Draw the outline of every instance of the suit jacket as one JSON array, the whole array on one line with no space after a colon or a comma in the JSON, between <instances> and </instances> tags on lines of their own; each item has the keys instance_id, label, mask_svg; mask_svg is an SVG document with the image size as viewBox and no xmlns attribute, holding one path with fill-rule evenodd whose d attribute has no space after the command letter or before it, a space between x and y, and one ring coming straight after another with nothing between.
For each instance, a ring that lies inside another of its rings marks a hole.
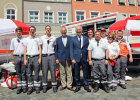
<instances>
[{"instance_id":1,"label":"suit jacket","mask_svg":"<svg viewBox=\"0 0 140 100\"><path fill-rule=\"evenodd\" d=\"M71 37L70 36L66 36L67 38L66 48L64 45L62 39L62 35L60 38L59 36L56 40L56 44L55 53L56 60L57 59L60 61L58 62L62 62L66 60L71 60L70 57L70 43Z\"/></svg>"},{"instance_id":2,"label":"suit jacket","mask_svg":"<svg viewBox=\"0 0 140 100\"><path fill-rule=\"evenodd\" d=\"M81 49L80 43L77 37L78 36L73 37L71 40L70 47L70 56L72 61L73 59L77 61L75 62L80 62L81 56L82 58L82 60L86 62L87 62L88 54L88 50L87 50L89 43L89 39L85 36L83 36L83 46Z\"/></svg>"}]
</instances>

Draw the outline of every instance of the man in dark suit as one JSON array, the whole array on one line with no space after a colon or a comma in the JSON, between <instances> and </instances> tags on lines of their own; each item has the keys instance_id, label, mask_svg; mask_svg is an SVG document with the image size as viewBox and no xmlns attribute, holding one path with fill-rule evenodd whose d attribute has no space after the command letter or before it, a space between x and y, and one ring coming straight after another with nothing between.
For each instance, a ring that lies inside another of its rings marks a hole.
<instances>
[{"instance_id":1,"label":"man in dark suit","mask_svg":"<svg viewBox=\"0 0 140 100\"><path fill-rule=\"evenodd\" d=\"M59 68L60 72L61 84L62 87L60 89L61 91L65 89L67 86L67 90L68 89L72 91L73 90L72 85L73 80L72 75L72 68L71 63L72 65L70 57L70 43L71 37L66 35L67 31L67 30L64 26L63 28L62 26L61 31L62 36L57 38L56 41L56 47L55 51L56 59L56 63L59 64L60 67Z\"/></svg>"},{"instance_id":2,"label":"man in dark suit","mask_svg":"<svg viewBox=\"0 0 140 100\"><path fill-rule=\"evenodd\" d=\"M89 90L88 75L88 61L87 63L88 54L87 47L88 49L89 42L88 38L84 36L82 36L82 28L81 26L77 26L76 29L76 36L71 39L70 48L70 55L73 65L74 63L75 74L76 88L74 92L78 92L79 91L81 87L80 80L80 66L82 66L83 70L84 85L84 89L88 92L91 92L90 88Z\"/></svg>"}]
</instances>

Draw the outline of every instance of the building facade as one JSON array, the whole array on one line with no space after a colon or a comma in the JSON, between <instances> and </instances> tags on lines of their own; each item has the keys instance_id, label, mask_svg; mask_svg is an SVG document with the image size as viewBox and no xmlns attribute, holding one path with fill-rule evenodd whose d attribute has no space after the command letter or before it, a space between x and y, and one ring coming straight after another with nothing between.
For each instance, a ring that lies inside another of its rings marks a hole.
<instances>
[{"instance_id":1,"label":"building facade","mask_svg":"<svg viewBox=\"0 0 140 100\"><path fill-rule=\"evenodd\" d=\"M95 18L93 17L104 15L113 13L117 12L122 14L127 17L131 17L133 16L140 15L140 0L72 0L72 8L73 18L73 22L82 20L90 18Z\"/></svg>"},{"instance_id":2,"label":"building facade","mask_svg":"<svg viewBox=\"0 0 140 100\"><path fill-rule=\"evenodd\" d=\"M35 25L37 28L37 34L40 34L41 35L45 33L45 27L46 25L50 25L52 28L52 33L57 36L60 35L60 26L63 24L67 23L72 22L72 8L71 10L72 5L71 0L24 0L24 22L28 24L29 25Z\"/></svg>"},{"instance_id":3,"label":"building facade","mask_svg":"<svg viewBox=\"0 0 140 100\"><path fill-rule=\"evenodd\" d=\"M11 19L22 21L23 21L23 0L1 0L0 3L0 18Z\"/></svg>"}]
</instances>

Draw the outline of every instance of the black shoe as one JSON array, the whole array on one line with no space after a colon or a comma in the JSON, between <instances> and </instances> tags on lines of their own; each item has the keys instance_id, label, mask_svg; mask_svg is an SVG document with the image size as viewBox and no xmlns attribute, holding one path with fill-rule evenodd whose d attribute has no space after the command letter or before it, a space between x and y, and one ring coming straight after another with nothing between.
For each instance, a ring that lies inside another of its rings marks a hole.
<instances>
[{"instance_id":1,"label":"black shoe","mask_svg":"<svg viewBox=\"0 0 140 100\"><path fill-rule=\"evenodd\" d=\"M15 93L19 94L23 91L21 89L17 89L17 92Z\"/></svg>"},{"instance_id":2,"label":"black shoe","mask_svg":"<svg viewBox=\"0 0 140 100\"><path fill-rule=\"evenodd\" d=\"M53 92L56 93L57 91L57 87L53 87Z\"/></svg>"},{"instance_id":3,"label":"black shoe","mask_svg":"<svg viewBox=\"0 0 140 100\"><path fill-rule=\"evenodd\" d=\"M107 83L103 83L103 88L106 93L109 93L110 92L110 88L108 87Z\"/></svg>"},{"instance_id":4,"label":"black shoe","mask_svg":"<svg viewBox=\"0 0 140 100\"><path fill-rule=\"evenodd\" d=\"M99 91L100 84L98 83L93 83L95 84L94 87L93 93L94 91L96 93L98 91Z\"/></svg>"},{"instance_id":5,"label":"black shoe","mask_svg":"<svg viewBox=\"0 0 140 100\"><path fill-rule=\"evenodd\" d=\"M127 89L125 84L120 84L120 87L124 88L122 89Z\"/></svg>"},{"instance_id":6,"label":"black shoe","mask_svg":"<svg viewBox=\"0 0 140 100\"><path fill-rule=\"evenodd\" d=\"M40 89L36 89L36 94L39 94L40 93Z\"/></svg>"},{"instance_id":7,"label":"black shoe","mask_svg":"<svg viewBox=\"0 0 140 100\"><path fill-rule=\"evenodd\" d=\"M43 93L46 93L47 91L47 89L45 87L43 90Z\"/></svg>"},{"instance_id":8,"label":"black shoe","mask_svg":"<svg viewBox=\"0 0 140 100\"><path fill-rule=\"evenodd\" d=\"M23 93L26 93L27 91L27 89L23 89Z\"/></svg>"},{"instance_id":9,"label":"black shoe","mask_svg":"<svg viewBox=\"0 0 140 100\"><path fill-rule=\"evenodd\" d=\"M84 88L87 92L91 92L92 91L88 88Z\"/></svg>"},{"instance_id":10,"label":"black shoe","mask_svg":"<svg viewBox=\"0 0 140 100\"><path fill-rule=\"evenodd\" d=\"M76 88L74 91L75 93L81 90L79 89L81 88Z\"/></svg>"},{"instance_id":11,"label":"black shoe","mask_svg":"<svg viewBox=\"0 0 140 100\"><path fill-rule=\"evenodd\" d=\"M118 86L113 86L112 89L112 91L116 91L117 87Z\"/></svg>"},{"instance_id":12,"label":"black shoe","mask_svg":"<svg viewBox=\"0 0 140 100\"><path fill-rule=\"evenodd\" d=\"M67 87L68 90L73 91L74 91L72 87Z\"/></svg>"},{"instance_id":13,"label":"black shoe","mask_svg":"<svg viewBox=\"0 0 140 100\"><path fill-rule=\"evenodd\" d=\"M27 93L27 95L29 95L34 91L32 90L28 90Z\"/></svg>"}]
</instances>

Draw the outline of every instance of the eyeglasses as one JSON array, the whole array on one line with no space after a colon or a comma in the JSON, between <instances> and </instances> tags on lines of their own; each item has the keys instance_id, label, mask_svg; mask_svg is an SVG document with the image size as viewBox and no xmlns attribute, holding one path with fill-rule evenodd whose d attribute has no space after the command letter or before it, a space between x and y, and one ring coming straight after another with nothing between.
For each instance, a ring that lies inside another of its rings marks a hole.
<instances>
[{"instance_id":1,"label":"eyeglasses","mask_svg":"<svg viewBox=\"0 0 140 100\"><path fill-rule=\"evenodd\" d=\"M108 40L113 40L113 38L112 37L108 37Z\"/></svg>"}]
</instances>

